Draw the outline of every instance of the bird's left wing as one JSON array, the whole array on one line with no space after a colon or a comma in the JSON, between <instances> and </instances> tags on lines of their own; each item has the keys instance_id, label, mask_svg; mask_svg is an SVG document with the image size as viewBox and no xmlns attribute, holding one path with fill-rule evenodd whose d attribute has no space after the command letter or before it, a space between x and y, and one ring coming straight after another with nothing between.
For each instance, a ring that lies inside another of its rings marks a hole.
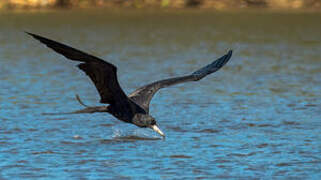
<instances>
[{"instance_id":1,"label":"bird's left wing","mask_svg":"<svg viewBox=\"0 0 321 180\"><path fill-rule=\"evenodd\" d=\"M210 64L206 65L208 66L203 67L189 75L179 77L171 78L154 82L155 83L148 84L140 88L139 88L129 95L129 99L130 98L136 103L142 107L143 107L146 112L150 111L149 110L149 105L151 100L154 95L159 89L167 87L173 85L190 81L197 81L201 79L210 74L215 72L225 65L228 62L232 55L232 50L230 50L227 54L221 57Z\"/></svg>"}]
</instances>

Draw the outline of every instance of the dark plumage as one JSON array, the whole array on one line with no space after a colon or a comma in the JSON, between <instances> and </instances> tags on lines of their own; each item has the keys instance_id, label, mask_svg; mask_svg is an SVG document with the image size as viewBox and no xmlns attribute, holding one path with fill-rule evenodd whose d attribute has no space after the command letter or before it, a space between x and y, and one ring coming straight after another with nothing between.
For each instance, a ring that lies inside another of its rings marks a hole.
<instances>
[{"instance_id":1,"label":"dark plumage","mask_svg":"<svg viewBox=\"0 0 321 180\"><path fill-rule=\"evenodd\" d=\"M132 123L139 127L150 127L164 137L164 135L158 127L154 118L149 115L149 105L152 98L157 91L162 88L181 83L191 81L197 81L210 74L218 70L225 65L232 55L232 51L230 51L225 55L216 60L210 64L200 69L189 75L161 80L144 86L136 90L128 96L124 92L121 88L117 79L117 70L116 66L101 59L63 44L40 36L38 35L26 32L30 35L58 53L64 56L68 59L81 62L77 67L86 73L94 83L101 97L100 103L109 104L108 106L103 106L89 107L83 104L79 97L77 95L77 100L87 108L70 113L83 113L106 112L111 114L120 120L128 123Z\"/></svg>"}]
</instances>

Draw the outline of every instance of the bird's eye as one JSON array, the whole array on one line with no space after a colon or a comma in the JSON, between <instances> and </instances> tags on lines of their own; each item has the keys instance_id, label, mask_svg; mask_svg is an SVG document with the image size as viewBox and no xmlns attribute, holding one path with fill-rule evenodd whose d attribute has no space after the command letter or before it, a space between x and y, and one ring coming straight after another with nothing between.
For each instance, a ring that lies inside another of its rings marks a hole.
<instances>
[{"instance_id":1,"label":"bird's eye","mask_svg":"<svg viewBox=\"0 0 321 180\"><path fill-rule=\"evenodd\" d=\"M156 120L154 119L151 120L151 125L155 125L156 124Z\"/></svg>"}]
</instances>

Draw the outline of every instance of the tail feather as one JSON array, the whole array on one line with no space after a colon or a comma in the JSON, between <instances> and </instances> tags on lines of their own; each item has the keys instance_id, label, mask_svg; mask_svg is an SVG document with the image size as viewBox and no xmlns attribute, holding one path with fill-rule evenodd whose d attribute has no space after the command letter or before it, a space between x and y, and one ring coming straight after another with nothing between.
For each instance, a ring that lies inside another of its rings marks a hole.
<instances>
[{"instance_id":1,"label":"tail feather","mask_svg":"<svg viewBox=\"0 0 321 180\"><path fill-rule=\"evenodd\" d=\"M75 111L70 112L66 112L50 113L42 113L42 115L59 115L74 114L90 113L103 112L108 112L108 107L106 106L96 106L92 107L87 107L83 109Z\"/></svg>"},{"instance_id":2,"label":"tail feather","mask_svg":"<svg viewBox=\"0 0 321 180\"><path fill-rule=\"evenodd\" d=\"M85 107L86 108L79 110L70 112L66 112L50 113L42 113L42 115L57 115L74 114L88 113L103 112L108 112L108 106L89 106L83 103L83 102L80 98L78 94L76 94L76 99L81 105Z\"/></svg>"}]
</instances>

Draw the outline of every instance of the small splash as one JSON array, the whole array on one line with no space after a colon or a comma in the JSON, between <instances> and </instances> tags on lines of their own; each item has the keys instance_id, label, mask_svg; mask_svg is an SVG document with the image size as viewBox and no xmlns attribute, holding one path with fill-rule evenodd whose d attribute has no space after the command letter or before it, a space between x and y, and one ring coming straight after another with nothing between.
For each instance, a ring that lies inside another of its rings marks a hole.
<instances>
[{"instance_id":1,"label":"small splash","mask_svg":"<svg viewBox=\"0 0 321 180\"><path fill-rule=\"evenodd\" d=\"M158 138L160 137L153 132L151 131L153 130L147 129L149 130L145 129L137 129L134 131L134 135L137 136L142 137L155 138L153 139ZM155 134L151 134L151 132L153 133Z\"/></svg>"},{"instance_id":2,"label":"small splash","mask_svg":"<svg viewBox=\"0 0 321 180\"><path fill-rule=\"evenodd\" d=\"M113 133L111 137L114 138L121 137L123 133L122 132L121 130L116 128L112 128Z\"/></svg>"},{"instance_id":3,"label":"small splash","mask_svg":"<svg viewBox=\"0 0 321 180\"><path fill-rule=\"evenodd\" d=\"M74 139L79 140L80 139L84 139L82 137L78 135L74 135L73 138Z\"/></svg>"},{"instance_id":4,"label":"small splash","mask_svg":"<svg viewBox=\"0 0 321 180\"><path fill-rule=\"evenodd\" d=\"M146 132L145 130L139 129L135 130L134 133L125 133L119 129L113 128L113 131L112 140L130 141L145 140L160 140L161 138L155 135L151 135L151 134Z\"/></svg>"}]
</instances>

